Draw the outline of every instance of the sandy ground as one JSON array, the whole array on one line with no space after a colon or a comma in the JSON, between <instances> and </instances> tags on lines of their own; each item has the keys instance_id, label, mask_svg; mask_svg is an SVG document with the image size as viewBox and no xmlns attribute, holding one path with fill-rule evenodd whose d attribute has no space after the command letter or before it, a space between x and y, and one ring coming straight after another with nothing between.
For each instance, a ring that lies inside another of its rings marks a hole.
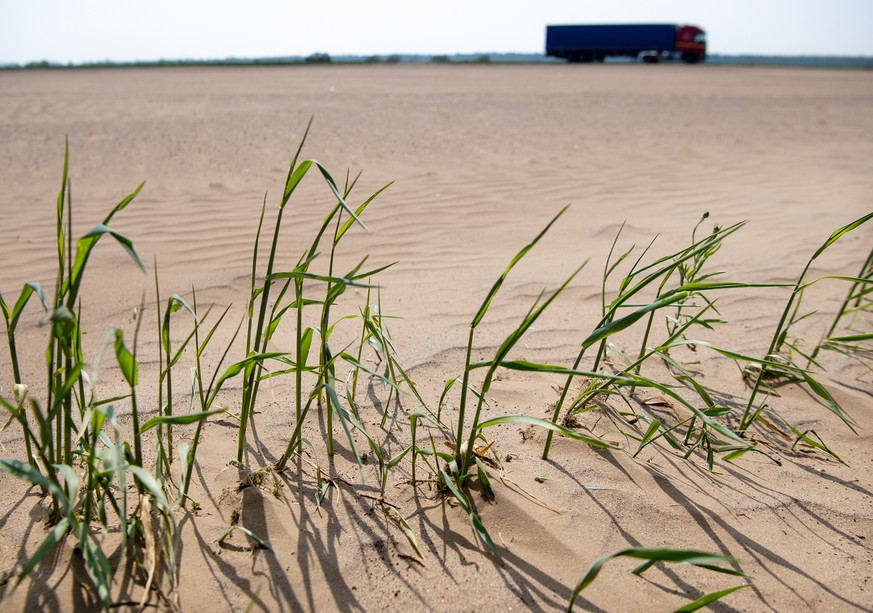
<instances>
[{"instance_id":1,"label":"sandy ground","mask_svg":"<svg viewBox=\"0 0 873 613\"><path fill-rule=\"evenodd\" d=\"M113 227L133 238L150 271L157 261L162 296L174 293L231 311L207 354L206 369L213 369L245 307L254 234L265 193L270 228L289 162L310 116L316 116L303 156L319 159L338 179L363 170L353 201L394 180L363 217L370 231L349 234L337 265L344 270L368 253L373 266L398 262L378 277L397 354L434 409L446 380L461 375L470 319L509 259L565 204L571 209L511 274L476 336L474 358L488 357L544 289L551 290L587 258L591 261L515 350L515 357L568 366L600 315L600 273L617 230L626 221L619 245L641 247L658 235L651 257L686 245L696 221L708 210L707 228L748 220L714 258L712 266L736 281L791 283L829 232L873 209L873 73L861 71L693 66L397 66L0 72L0 290L8 301L27 280L54 286L54 207L60 179L65 135L69 136L75 235L83 234L143 179L147 185L131 207L113 219ZM306 459L340 480L317 509L315 469L303 460L259 486L239 487L250 473L235 467L236 421L218 417L205 428L192 494L202 510L176 513L182 534L179 604L182 610L561 610L588 564L600 555L634 545L691 548L733 555L753 584L713 607L721 611L868 611L873 601L873 417L869 371L842 356L827 354L823 378L857 425L857 436L800 388L785 388L768 402L794 424L815 430L846 464L760 429L753 435L781 466L756 453L708 472L699 453L686 461L667 447L651 446L634 458L637 445L604 417L594 433L623 445L619 451L598 451L566 438L558 441L548 462L540 459L544 434L509 424L490 432L505 480L494 468L495 502L472 490L471 498L502 553L502 563L484 551L464 514L426 481L413 488L405 460L391 475L385 497L407 519L425 551L419 559L400 530L368 497L379 494L375 468L367 464L363 481L338 428L339 454L324 454L324 424L313 415L304 432L314 444ZM94 253L82 293L84 339L98 396L110 397L123 390L121 377L106 361L95 364L107 329L120 327L132 335L134 308L154 284L108 242ZM577 603L603 611L669 610L711 591L737 585L737 579L681 567L657 567L642 577L630 575L631 562L614 561ZM788 293L776 288L724 293L718 306L725 321L708 338L740 352L763 355ZM16 573L44 536L44 507L36 493L0 474L0 571ZM71 610L84 608L83 581L70 545L13 592L7 582L3 610ZM293 425L293 381L286 377L264 387L244 458L253 471L270 466L283 451ZM485 414L548 415L562 379L512 371L496 381ZM333 202L323 182L313 175L289 204L279 251L280 264L290 269ZM411 396L390 407L387 429L378 426L387 391L373 382L363 405L365 423L391 456L409 442L407 414L418 408ZM732 361L701 352L692 366L708 389L739 412L749 393ZM811 275L856 274L873 243L873 227L861 227L815 261ZM825 282L808 293L803 305L819 312L791 331L807 349L816 343L843 297L844 287ZM34 304L25 313L17 335L26 381L43 381L45 336ZM141 342L141 409L153 416L157 402L155 308L147 305ZM242 524L269 541L273 550L253 550L241 533L217 544L236 511ZM12 426L0 435L3 457L24 457L21 432ZM0 394L11 396L10 361L4 345L0 354ZM218 402L239 411L239 383L233 380ZM274 340L277 351L293 351L292 335L284 330ZM351 313L366 299L360 290L349 294ZM636 410L668 414L671 408L636 404ZM615 337L621 349L633 351L633 338ZM143 587L127 584L128 597L139 600ZM447 410L454 417L459 398L450 394Z\"/></svg>"}]
</instances>

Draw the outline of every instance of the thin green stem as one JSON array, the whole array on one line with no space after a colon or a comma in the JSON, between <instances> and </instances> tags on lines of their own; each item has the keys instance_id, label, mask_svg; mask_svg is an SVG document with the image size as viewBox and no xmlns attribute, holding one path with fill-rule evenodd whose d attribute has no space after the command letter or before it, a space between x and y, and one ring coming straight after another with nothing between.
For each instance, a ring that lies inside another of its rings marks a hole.
<instances>
[{"instance_id":1,"label":"thin green stem","mask_svg":"<svg viewBox=\"0 0 873 613\"><path fill-rule=\"evenodd\" d=\"M458 467L460 468L462 460L461 455L461 442L464 429L464 423L469 382L470 367L473 341L475 327L471 325L467 344L463 377L462 382L460 404L458 414L458 426L455 435L455 439L457 447L455 451Z\"/></svg>"},{"instance_id":2,"label":"thin green stem","mask_svg":"<svg viewBox=\"0 0 873 613\"><path fill-rule=\"evenodd\" d=\"M296 332L295 336L296 342L295 386L295 411L296 425L301 423L302 417L302 377L305 357L303 351L303 279L295 280L296 308ZM298 446L298 451L302 451L302 442Z\"/></svg>"}]
</instances>

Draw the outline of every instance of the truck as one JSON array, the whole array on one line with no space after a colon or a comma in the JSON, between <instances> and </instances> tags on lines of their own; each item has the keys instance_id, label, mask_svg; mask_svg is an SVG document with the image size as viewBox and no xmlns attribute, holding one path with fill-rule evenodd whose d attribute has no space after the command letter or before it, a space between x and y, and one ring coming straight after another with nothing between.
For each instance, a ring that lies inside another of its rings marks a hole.
<instances>
[{"instance_id":1,"label":"truck","mask_svg":"<svg viewBox=\"0 0 873 613\"><path fill-rule=\"evenodd\" d=\"M663 24L623 24L619 25L547 25L546 30L546 56L566 59L570 62L601 62L610 56L629 57L642 61L652 63L664 60L681 60L688 63L706 61L706 34L701 28L691 25Z\"/></svg>"}]
</instances>

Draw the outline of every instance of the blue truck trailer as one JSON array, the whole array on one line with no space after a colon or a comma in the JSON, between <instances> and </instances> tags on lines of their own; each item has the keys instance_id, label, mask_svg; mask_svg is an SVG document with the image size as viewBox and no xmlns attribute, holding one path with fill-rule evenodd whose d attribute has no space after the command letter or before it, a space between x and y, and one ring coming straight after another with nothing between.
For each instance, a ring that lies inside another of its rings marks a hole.
<instances>
[{"instance_id":1,"label":"blue truck trailer","mask_svg":"<svg viewBox=\"0 0 873 613\"><path fill-rule=\"evenodd\" d=\"M706 59L706 36L704 31L697 26L670 24L624 24L620 25L549 25L546 29L546 55L565 59L571 62L584 62L601 61L610 56L624 56L648 62L657 62L663 60L681 60L692 64Z\"/></svg>"}]
</instances>

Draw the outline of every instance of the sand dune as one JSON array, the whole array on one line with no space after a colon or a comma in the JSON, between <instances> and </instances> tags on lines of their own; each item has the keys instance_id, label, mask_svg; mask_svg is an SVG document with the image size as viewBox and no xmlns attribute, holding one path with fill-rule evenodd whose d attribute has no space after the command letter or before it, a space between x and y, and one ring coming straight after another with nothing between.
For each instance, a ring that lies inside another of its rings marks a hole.
<instances>
[{"instance_id":1,"label":"sand dune","mask_svg":"<svg viewBox=\"0 0 873 613\"><path fill-rule=\"evenodd\" d=\"M873 210L873 75L863 71L699 66L484 66L394 65L0 72L0 291L8 301L29 280L53 288L55 269L55 209L66 135L69 139L75 236L84 233L143 180L143 192L111 225L133 239L150 273L142 275L118 246L100 244L89 265L82 296L86 357L95 361L108 329L121 326L129 338L142 295L153 301L152 263L157 262L162 295L197 293L198 306L232 307L214 347L229 343L250 289L251 250L263 201L267 204L265 234L270 232L290 160L311 115L315 118L303 155L320 161L340 183L363 170L353 201L394 182L363 215L369 232L354 230L344 241L335 267L344 272L369 253L368 266L398 263L379 275L382 303L399 356L427 402L435 407L446 380L461 375L470 320L507 261L567 203L568 212L513 272L477 334L475 358L488 357L544 290L551 291L588 258L590 262L514 351L517 358L567 365L600 317L601 274L607 254L622 223L621 249L654 243L653 257L687 245L696 222L708 211L702 232L748 219L712 261L729 279L755 283L794 283L807 260L832 230ZM237 422L224 415L206 425L192 492L202 510L177 513L182 536L179 606L188 610L385 610L561 610L588 564L600 555L633 545L700 549L736 556L753 586L726 597L720 610L865 611L873 600L873 465L870 373L861 365L830 351L822 358L826 384L857 424L857 436L801 388L786 387L770 402L791 422L816 431L847 464L763 429L754 436L782 466L757 453L707 471L702 456L686 461L665 446L632 457L637 446L604 417L596 434L622 444L620 451L602 451L559 438L548 462L540 460L544 432L504 425L491 432L506 480L494 475L495 503L472 491L473 502L503 555L502 565L478 543L465 514L431 484L410 485L407 462L391 476L386 497L408 521L425 551L420 559L395 523L365 495L379 494L374 466L366 465L364 485L350 452L342 443L334 459L323 453L323 425L313 418L305 433L315 444L310 459L338 482L317 510L314 466L303 461L264 484L247 484L248 473L227 463L235 457ZM739 581L683 567L658 567L640 579L616 560L577 602L597 611L667 610ZM726 323L711 335L720 345L763 356L788 293L771 287L724 294L717 305ZM4 472L0 477L0 572L15 573L44 536L45 502ZM82 579L70 544L15 591L6 583L3 610L79 610ZM271 466L283 451L293 426L293 377L265 382L245 458L253 469ZM290 270L334 202L323 181L311 176L288 206L276 265ZM516 413L548 418L561 378L507 370L493 388L486 416ZM741 411L749 392L732 361L702 351L692 367L720 401ZM374 383L369 390L365 424L391 457L407 444L409 400L378 428L386 390ZM812 265L813 275L856 275L873 242L869 223L847 236ZM820 312L791 331L809 345L816 343L843 297L844 287L832 281L809 292L803 306ZM26 381L43 381L45 333L31 304L16 333ZM142 381L156 381L158 344L152 303L147 305L140 348ZM247 528L269 540L273 551L253 550L241 533L216 544L236 510ZM123 392L123 380L107 358L95 374L101 398ZM3 457L23 457L22 432L12 425L0 435ZM0 352L0 395L11 396L10 362L5 347ZM238 413L239 381L230 381L219 401ZM140 403L151 417L157 409L157 391L142 384ZM293 352L293 337L282 327L274 349ZM354 314L365 295L357 288L342 309ZM173 330L173 343L184 340L188 322ZM125 586L138 601L142 587ZM218 348L205 367L216 368Z\"/></svg>"}]
</instances>

